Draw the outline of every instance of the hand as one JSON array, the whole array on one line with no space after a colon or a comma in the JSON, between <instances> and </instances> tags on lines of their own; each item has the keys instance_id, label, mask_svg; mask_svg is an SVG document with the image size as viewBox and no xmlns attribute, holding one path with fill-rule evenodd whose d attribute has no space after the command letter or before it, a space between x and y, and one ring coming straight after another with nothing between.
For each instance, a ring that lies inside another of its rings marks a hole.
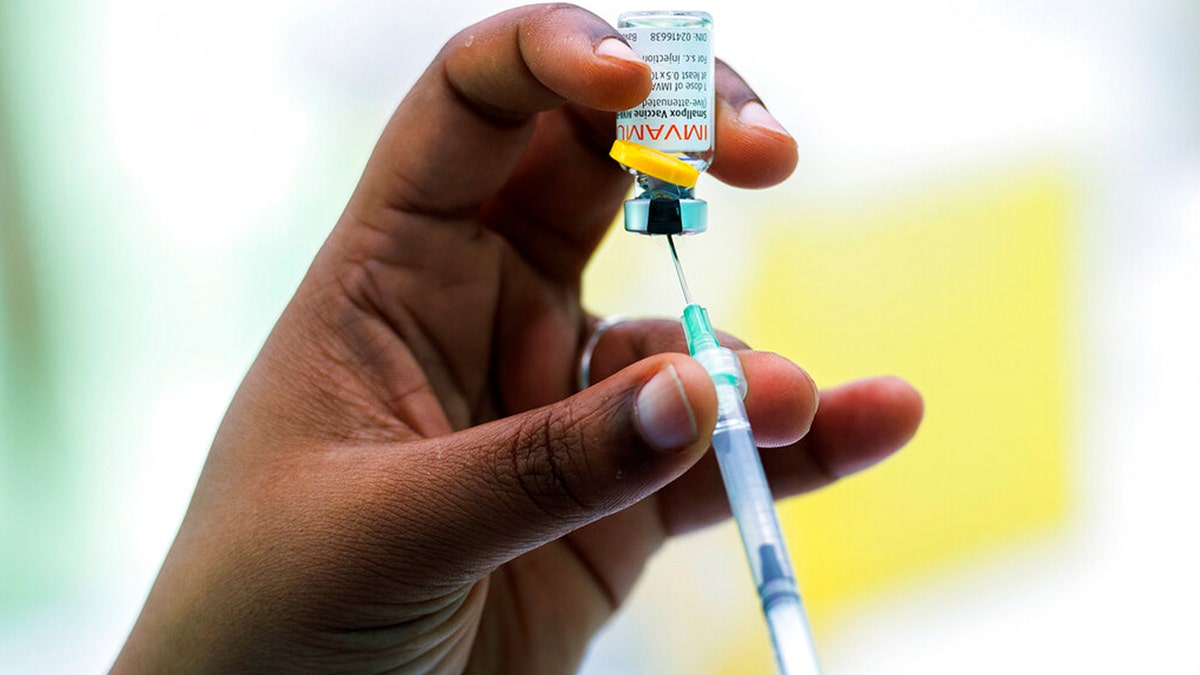
<instances>
[{"instance_id":1,"label":"hand","mask_svg":"<svg viewBox=\"0 0 1200 675\"><path fill-rule=\"evenodd\" d=\"M678 323L663 320L622 324L603 335L593 358L594 387L573 394L578 350L596 321L580 308L580 275L629 188L629 176L607 157L616 111L633 106L650 92L650 70L623 48L612 26L580 8L557 5L510 10L463 31L443 49L389 122L354 195L237 393L216 439L181 528L115 671L382 671L565 672L577 667L590 638L628 595L646 562L668 537L727 518L727 505L709 445L716 412L712 381L685 352ZM807 491L884 457L912 436L921 414L920 397L898 379L867 380L820 394L804 371L777 355L742 350L741 356L750 386L747 408L764 451L763 460L778 496ZM784 180L796 164L796 144L769 118L747 85L727 66L717 68L718 151L710 173L733 186L762 187Z\"/></svg>"}]
</instances>

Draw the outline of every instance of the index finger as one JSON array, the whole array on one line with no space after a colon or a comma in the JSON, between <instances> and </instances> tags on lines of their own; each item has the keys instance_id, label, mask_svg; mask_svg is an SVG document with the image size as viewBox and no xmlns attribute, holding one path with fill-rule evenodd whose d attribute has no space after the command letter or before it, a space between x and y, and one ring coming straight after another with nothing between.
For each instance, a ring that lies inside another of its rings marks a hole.
<instances>
[{"instance_id":1,"label":"index finger","mask_svg":"<svg viewBox=\"0 0 1200 675\"><path fill-rule=\"evenodd\" d=\"M570 102L598 110L613 111L635 106L650 90L650 69L629 51L628 58L621 58L623 42L613 27L589 11L569 5L537 5L503 12L461 32L447 44L400 105L384 131L349 207L357 219L373 222L401 212L451 220L469 217L507 181L533 131L532 116Z\"/></svg>"}]
</instances>

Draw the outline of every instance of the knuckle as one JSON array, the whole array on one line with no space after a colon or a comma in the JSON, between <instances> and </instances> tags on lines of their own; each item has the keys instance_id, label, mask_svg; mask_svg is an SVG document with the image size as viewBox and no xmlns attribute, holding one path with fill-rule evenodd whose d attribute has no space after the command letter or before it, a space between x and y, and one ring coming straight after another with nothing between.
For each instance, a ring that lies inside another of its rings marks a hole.
<instances>
[{"instance_id":1,"label":"knuckle","mask_svg":"<svg viewBox=\"0 0 1200 675\"><path fill-rule=\"evenodd\" d=\"M513 479L523 498L539 510L553 517L570 519L588 513L593 506L585 488L588 473L584 457L586 448L583 435L569 409L564 407L523 421L506 448Z\"/></svg>"}]
</instances>

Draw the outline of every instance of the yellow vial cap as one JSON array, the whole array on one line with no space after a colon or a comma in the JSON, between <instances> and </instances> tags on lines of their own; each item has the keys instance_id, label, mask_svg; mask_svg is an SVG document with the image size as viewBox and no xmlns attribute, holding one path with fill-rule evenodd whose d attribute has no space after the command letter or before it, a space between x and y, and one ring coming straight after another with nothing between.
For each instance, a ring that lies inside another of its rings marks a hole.
<instances>
[{"instance_id":1,"label":"yellow vial cap","mask_svg":"<svg viewBox=\"0 0 1200 675\"><path fill-rule=\"evenodd\" d=\"M687 188L694 187L700 174L697 169L683 161L661 151L629 141L615 140L610 151L610 156L624 166L657 179Z\"/></svg>"}]
</instances>

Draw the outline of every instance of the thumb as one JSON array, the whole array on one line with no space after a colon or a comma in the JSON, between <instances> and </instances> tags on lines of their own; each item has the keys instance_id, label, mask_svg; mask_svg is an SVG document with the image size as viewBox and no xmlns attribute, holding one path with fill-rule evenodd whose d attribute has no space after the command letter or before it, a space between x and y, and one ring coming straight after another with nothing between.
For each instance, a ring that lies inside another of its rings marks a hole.
<instances>
[{"instance_id":1,"label":"thumb","mask_svg":"<svg viewBox=\"0 0 1200 675\"><path fill-rule=\"evenodd\" d=\"M429 441L420 454L433 459L420 471L420 496L408 490L394 492L395 500L413 501L422 514L437 513L436 523L424 518L421 553L439 562L443 582L464 583L527 551L554 540L586 524L638 502L686 471L708 449L716 416L716 395L710 378L699 364L683 354L662 354L644 360L561 402ZM409 555L415 553L411 517L398 535L407 542Z\"/></svg>"}]
</instances>

